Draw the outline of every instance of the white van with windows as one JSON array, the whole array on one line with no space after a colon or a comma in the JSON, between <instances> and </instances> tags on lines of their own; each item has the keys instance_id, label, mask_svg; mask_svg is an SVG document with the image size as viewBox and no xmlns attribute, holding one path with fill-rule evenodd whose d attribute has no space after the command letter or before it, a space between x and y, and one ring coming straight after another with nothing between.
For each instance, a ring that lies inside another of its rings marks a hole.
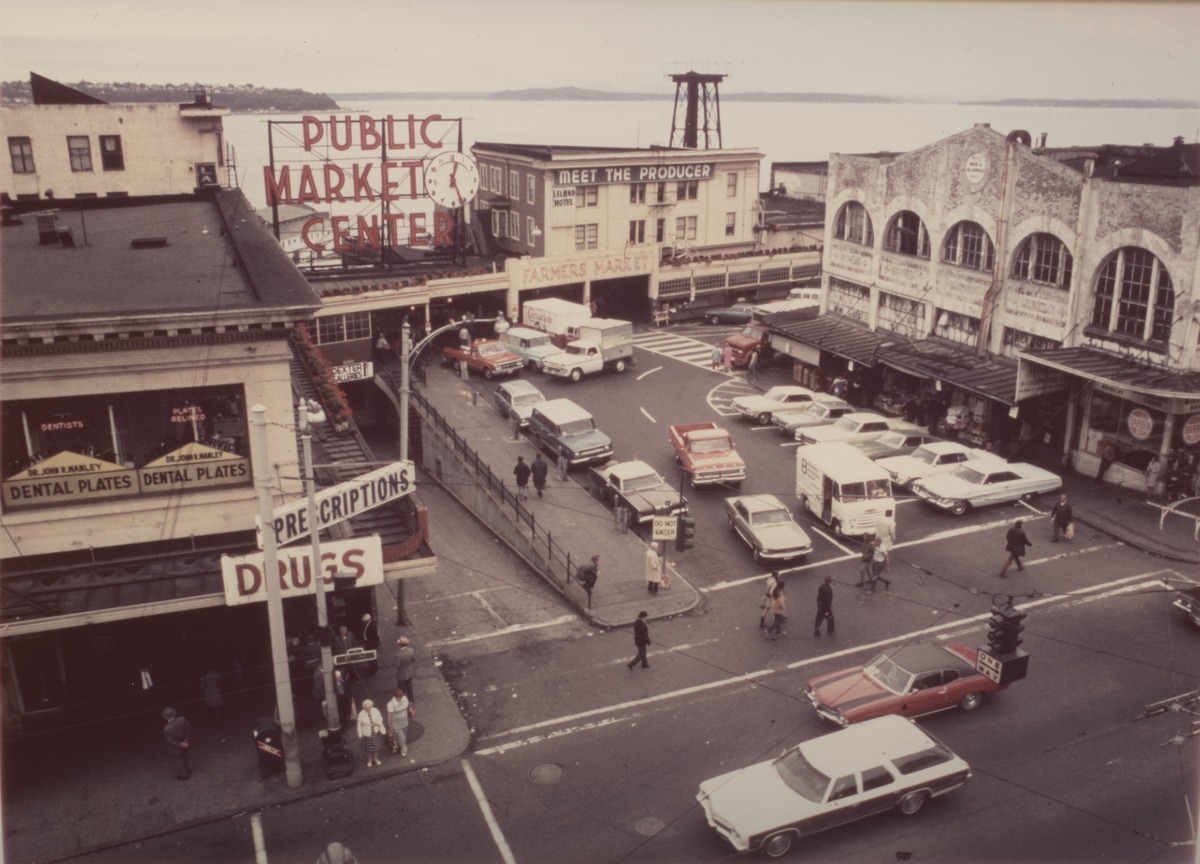
<instances>
[{"instance_id":1,"label":"white van with windows","mask_svg":"<svg viewBox=\"0 0 1200 864\"><path fill-rule=\"evenodd\" d=\"M845 442L831 442L800 447L796 456L796 492L802 511L830 526L836 533L850 537L861 537L865 534L874 534L878 523L886 510L896 508L892 494L890 476L887 471Z\"/></svg>"}]
</instances>

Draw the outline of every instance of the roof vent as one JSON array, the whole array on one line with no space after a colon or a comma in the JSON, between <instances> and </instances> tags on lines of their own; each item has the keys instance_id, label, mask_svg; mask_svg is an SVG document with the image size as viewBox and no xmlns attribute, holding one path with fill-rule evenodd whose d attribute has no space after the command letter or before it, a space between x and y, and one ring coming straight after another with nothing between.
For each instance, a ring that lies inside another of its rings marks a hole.
<instances>
[{"instance_id":1,"label":"roof vent","mask_svg":"<svg viewBox=\"0 0 1200 864\"><path fill-rule=\"evenodd\" d=\"M131 248L138 249L161 248L169 246L167 237L145 237L141 238L134 238L131 242Z\"/></svg>"}]
</instances>

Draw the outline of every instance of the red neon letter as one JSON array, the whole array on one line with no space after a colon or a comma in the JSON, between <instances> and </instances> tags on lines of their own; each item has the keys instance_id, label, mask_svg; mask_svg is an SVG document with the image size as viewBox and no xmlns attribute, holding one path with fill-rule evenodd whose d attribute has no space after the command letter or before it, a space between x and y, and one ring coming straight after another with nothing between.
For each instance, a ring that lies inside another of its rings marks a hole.
<instances>
[{"instance_id":1,"label":"red neon letter","mask_svg":"<svg viewBox=\"0 0 1200 864\"><path fill-rule=\"evenodd\" d=\"M322 120L312 116L306 115L302 118L303 130L303 145L305 151L311 151L312 147L323 139L324 131L324 125Z\"/></svg>"},{"instance_id":2,"label":"red neon letter","mask_svg":"<svg viewBox=\"0 0 1200 864\"><path fill-rule=\"evenodd\" d=\"M319 253L324 251L325 246L310 239L309 234L312 229L316 226L323 225L325 220L321 217L315 216L307 220L302 227L301 232L301 239L308 248Z\"/></svg>"},{"instance_id":3,"label":"red neon letter","mask_svg":"<svg viewBox=\"0 0 1200 864\"><path fill-rule=\"evenodd\" d=\"M264 184L266 201L269 206L279 203L292 203L292 198L290 186L290 174L289 165L280 166L278 182L272 175L270 166L263 166L264 178Z\"/></svg>"},{"instance_id":4,"label":"red neon letter","mask_svg":"<svg viewBox=\"0 0 1200 864\"><path fill-rule=\"evenodd\" d=\"M350 251L352 248L347 241L349 237L347 226L349 216L334 216L332 220L332 227L333 243L335 251Z\"/></svg>"},{"instance_id":5,"label":"red neon letter","mask_svg":"<svg viewBox=\"0 0 1200 864\"><path fill-rule=\"evenodd\" d=\"M445 211L438 210L434 212L434 236L433 241L435 246L448 246L453 245L454 237L454 222L450 214Z\"/></svg>"}]
</instances>

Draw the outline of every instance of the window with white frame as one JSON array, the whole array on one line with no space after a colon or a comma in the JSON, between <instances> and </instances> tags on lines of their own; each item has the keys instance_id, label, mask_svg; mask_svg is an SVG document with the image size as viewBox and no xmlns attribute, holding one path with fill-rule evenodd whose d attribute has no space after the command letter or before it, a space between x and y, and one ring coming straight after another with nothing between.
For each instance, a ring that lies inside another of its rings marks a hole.
<instances>
[{"instance_id":1,"label":"window with white frame","mask_svg":"<svg viewBox=\"0 0 1200 864\"><path fill-rule=\"evenodd\" d=\"M509 232L512 239L519 242L521 238L520 233L520 218L519 214L514 212L509 215Z\"/></svg>"},{"instance_id":2,"label":"window with white frame","mask_svg":"<svg viewBox=\"0 0 1200 864\"><path fill-rule=\"evenodd\" d=\"M691 181L681 181L677 183L676 192L676 196L677 200L695 200L698 196L698 181L693 180Z\"/></svg>"},{"instance_id":3,"label":"window with white frame","mask_svg":"<svg viewBox=\"0 0 1200 864\"><path fill-rule=\"evenodd\" d=\"M896 214L888 226L885 236L885 249L892 252L926 259L930 259L930 245L928 232L921 219L916 213L906 210Z\"/></svg>"},{"instance_id":4,"label":"window with white frame","mask_svg":"<svg viewBox=\"0 0 1200 864\"><path fill-rule=\"evenodd\" d=\"M963 344L973 343L978 333L979 325L979 318L943 309L935 309L934 331L935 335Z\"/></svg>"},{"instance_id":5,"label":"window with white frame","mask_svg":"<svg viewBox=\"0 0 1200 864\"><path fill-rule=\"evenodd\" d=\"M583 251L597 248L598 244L598 223L590 223L592 224L575 225L575 247L576 251Z\"/></svg>"},{"instance_id":6,"label":"window with white frame","mask_svg":"<svg viewBox=\"0 0 1200 864\"><path fill-rule=\"evenodd\" d=\"M734 236L736 231L736 212L730 212L726 213L725 222L725 236L730 237Z\"/></svg>"},{"instance_id":7,"label":"window with white frame","mask_svg":"<svg viewBox=\"0 0 1200 864\"><path fill-rule=\"evenodd\" d=\"M576 186L576 207L594 207L598 206L598 185L589 185L587 186Z\"/></svg>"},{"instance_id":8,"label":"window with white frame","mask_svg":"<svg viewBox=\"0 0 1200 864\"><path fill-rule=\"evenodd\" d=\"M89 172L93 170L90 148L90 142L88 136L68 136L67 141L71 170L75 172Z\"/></svg>"},{"instance_id":9,"label":"window with white frame","mask_svg":"<svg viewBox=\"0 0 1200 864\"><path fill-rule=\"evenodd\" d=\"M632 245L643 245L645 242L645 232L646 224L645 220L631 220L629 223L629 243Z\"/></svg>"},{"instance_id":10,"label":"window with white frame","mask_svg":"<svg viewBox=\"0 0 1200 864\"><path fill-rule=\"evenodd\" d=\"M479 171L479 187L481 191L489 191L489 167L481 161L478 165Z\"/></svg>"},{"instance_id":11,"label":"window with white frame","mask_svg":"<svg viewBox=\"0 0 1200 864\"><path fill-rule=\"evenodd\" d=\"M9 137L8 142L13 173L18 174L35 173L35 167L31 139L27 137Z\"/></svg>"},{"instance_id":12,"label":"window with white frame","mask_svg":"<svg viewBox=\"0 0 1200 864\"><path fill-rule=\"evenodd\" d=\"M503 194L503 173L501 167L494 165L491 169L491 191L497 194Z\"/></svg>"},{"instance_id":13,"label":"window with white frame","mask_svg":"<svg viewBox=\"0 0 1200 864\"><path fill-rule=\"evenodd\" d=\"M316 319L317 344L324 344L370 338L371 334L370 312L363 311L343 314L327 315Z\"/></svg>"},{"instance_id":14,"label":"window with white frame","mask_svg":"<svg viewBox=\"0 0 1200 864\"><path fill-rule=\"evenodd\" d=\"M665 218L658 218L656 221L655 238L655 242L660 243L664 242L665 238Z\"/></svg>"},{"instance_id":15,"label":"window with white frame","mask_svg":"<svg viewBox=\"0 0 1200 864\"><path fill-rule=\"evenodd\" d=\"M535 204L536 188L536 179L534 174L526 174L526 202L529 204Z\"/></svg>"},{"instance_id":16,"label":"window with white frame","mask_svg":"<svg viewBox=\"0 0 1200 864\"><path fill-rule=\"evenodd\" d=\"M859 201L849 201L839 211L835 221L834 238L866 246L873 246L873 231L870 217L865 208Z\"/></svg>"},{"instance_id":17,"label":"window with white frame","mask_svg":"<svg viewBox=\"0 0 1200 864\"><path fill-rule=\"evenodd\" d=\"M492 209L493 223L493 233L496 238L503 238L508 236L509 214L506 210L500 210Z\"/></svg>"},{"instance_id":18,"label":"window with white frame","mask_svg":"<svg viewBox=\"0 0 1200 864\"><path fill-rule=\"evenodd\" d=\"M519 201L520 197L520 178L519 171L515 170L509 170L509 194L515 201Z\"/></svg>"},{"instance_id":19,"label":"window with white frame","mask_svg":"<svg viewBox=\"0 0 1200 864\"><path fill-rule=\"evenodd\" d=\"M656 203L667 203L667 182L658 182L656 192Z\"/></svg>"},{"instance_id":20,"label":"window with white frame","mask_svg":"<svg viewBox=\"0 0 1200 864\"><path fill-rule=\"evenodd\" d=\"M695 240L697 237L697 216L676 217L676 241L689 240Z\"/></svg>"},{"instance_id":21,"label":"window with white frame","mask_svg":"<svg viewBox=\"0 0 1200 864\"><path fill-rule=\"evenodd\" d=\"M991 271L993 263L994 247L985 229L976 223L969 221L962 221L953 226L947 233L943 249L943 261L977 270Z\"/></svg>"},{"instance_id":22,"label":"window with white frame","mask_svg":"<svg viewBox=\"0 0 1200 864\"><path fill-rule=\"evenodd\" d=\"M1055 236L1047 233L1035 233L1020 244L1013 258L1012 277L1054 286L1069 290L1072 276L1073 259L1065 244Z\"/></svg>"},{"instance_id":23,"label":"window with white frame","mask_svg":"<svg viewBox=\"0 0 1200 864\"><path fill-rule=\"evenodd\" d=\"M646 201L646 183L635 183L630 185L630 203L635 204L644 204Z\"/></svg>"},{"instance_id":24,"label":"window with white frame","mask_svg":"<svg viewBox=\"0 0 1200 864\"><path fill-rule=\"evenodd\" d=\"M729 173L727 176L727 189L726 191L727 197L734 197L737 195L738 183L738 175L735 173Z\"/></svg>"},{"instance_id":25,"label":"window with white frame","mask_svg":"<svg viewBox=\"0 0 1200 864\"><path fill-rule=\"evenodd\" d=\"M1157 256L1142 248L1129 246L1121 248L1111 255L1102 267L1096 279L1091 327L1154 343L1166 344L1169 340L1175 312L1175 295L1170 274Z\"/></svg>"},{"instance_id":26,"label":"window with white frame","mask_svg":"<svg viewBox=\"0 0 1200 864\"><path fill-rule=\"evenodd\" d=\"M535 243L535 222L533 217L526 217L526 241L529 246L533 246Z\"/></svg>"},{"instance_id":27,"label":"window with white frame","mask_svg":"<svg viewBox=\"0 0 1200 864\"><path fill-rule=\"evenodd\" d=\"M121 137L116 135L101 135L99 138L102 167L104 171L121 171L125 169Z\"/></svg>"}]
</instances>

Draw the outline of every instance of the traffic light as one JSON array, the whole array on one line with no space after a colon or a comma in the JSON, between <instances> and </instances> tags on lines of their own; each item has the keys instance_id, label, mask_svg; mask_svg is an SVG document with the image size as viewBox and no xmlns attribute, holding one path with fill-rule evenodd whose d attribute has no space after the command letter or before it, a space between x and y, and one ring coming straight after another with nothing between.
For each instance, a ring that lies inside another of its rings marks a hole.
<instances>
[{"instance_id":1,"label":"traffic light","mask_svg":"<svg viewBox=\"0 0 1200 864\"><path fill-rule=\"evenodd\" d=\"M1022 622L1027 613L1018 611L1009 600L1004 605L996 604L991 607L991 615L989 622L988 645L992 654L1001 656L1015 653L1022 641L1021 634L1024 629Z\"/></svg>"},{"instance_id":2,"label":"traffic light","mask_svg":"<svg viewBox=\"0 0 1200 864\"><path fill-rule=\"evenodd\" d=\"M685 551L694 547L695 543L695 519L689 515L685 514L680 514L677 521L676 542L676 547L677 551Z\"/></svg>"}]
</instances>

